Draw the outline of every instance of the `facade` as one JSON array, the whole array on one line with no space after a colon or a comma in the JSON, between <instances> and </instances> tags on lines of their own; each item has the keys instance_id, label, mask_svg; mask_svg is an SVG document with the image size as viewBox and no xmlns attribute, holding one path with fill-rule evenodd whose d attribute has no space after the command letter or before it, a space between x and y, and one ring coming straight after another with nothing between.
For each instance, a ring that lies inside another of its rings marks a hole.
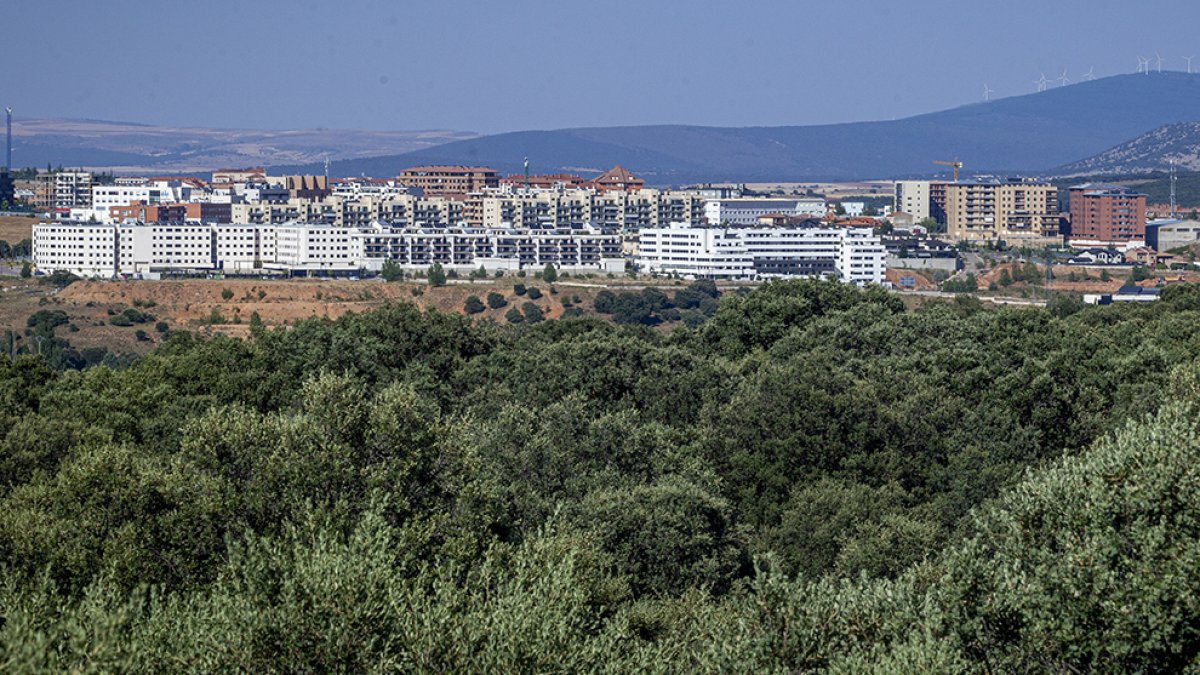
<instances>
[{"instance_id":1,"label":"facade","mask_svg":"<svg viewBox=\"0 0 1200 675\"><path fill-rule=\"evenodd\" d=\"M1173 219L1150 220L1145 226L1145 244L1159 253L1164 253L1193 244L1200 240L1200 221Z\"/></svg>"},{"instance_id":2,"label":"facade","mask_svg":"<svg viewBox=\"0 0 1200 675\"><path fill-rule=\"evenodd\" d=\"M205 224L170 223L138 223L118 225L114 230L118 255L116 274L131 274L152 272L194 273L214 270L212 226Z\"/></svg>"},{"instance_id":3,"label":"facade","mask_svg":"<svg viewBox=\"0 0 1200 675\"><path fill-rule=\"evenodd\" d=\"M479 192L486 188L499 186L499 176L497 172L487 167L453 166L420 166L406 169L399 174L396 180L401 184L422 189L426 195L463 195Z\"/></svg>"},{"instance_id":4,"label":"facade","mask_svg":"<svg viewBox=\"0 0 1200 675\"><path fill-rule=\"evenodd\" d=\"M34 207L42 211L58 214L67 214L73 209L90 209L92 205L92 175L88 172L58 172L37 176L35 185Z\"/></svg>"},{"instance_id":5,"label":"facade","mask_svg":"<svg viewBox=\"0 0 1200 675\"><path fill-rule=\"evenodd\" d=\"M614 190L605 192L587 189L555 190L514 190L510 188L501 188L470 197L465 202L464 220L468 226L490 228L579 228L591 226L629 231L662 226L674 222L685 222L698 225L703 223L703 201L695 194L642 189L635 191Z\"/></svg>"},{"instance_id":6,"label":"facade","mask_svg":"<svg viewBox=\"0 0 1200 675\"><path fill-rule=\"evenodd\" d=\"M833 277L849 283L883 283L886 251L872 230L863 228L698 228L678 224L665 228L653 228L640 231L638 260L642 270L652 274L676 274L694 278L741 279L784 277Z\"/></svg>"},{"instance_id":7,"label":"facade","mask_svg":"<svg viewBox=\"0 0 1200 675\"><path fill-rule=\"evenodd\" d=\"M224 184L254 182L265 182L265 177L266 171L265 167L249 167L251 168L233 169L218 169L212 173L212 183Z\"/></svg>"},{"instance_id":8,"label":"facade","mask_svg":"<svg viewBox=\"0 0 1200 675\"><path fill-rule=\"evenodd\" d=\"M946 203L947 235L953 239L970 241L1002 240L1032 243L1060 243L1057 188L1049 183L1018 180L976 180L946 184Z\"/></svg>"},{"instance_id":9,"label":"facade","mask_svg":"<svg viewBox=\"0 0 1200 675\"><path fill-rule=\"evenodd\" d=\"M129 223L115 224L50 222L34 225L34 264L43 273L67 271L80 276L110 278L117 275L154 273L201 274L214 272L257 273L268 270L284 273L353 273L362 269L378 271L389 258L404 268L419 270L438 262L449 269L471 271L482 267L489 270L541 269L548 263L566 271L622 272L625 266L619 233L592 228L556 230L400 227L379 223L366 227L341 227L318 223L290 223L279 225L172 223Z\"/></svg>"},{"instance_id":10,"label":"facade","mask_svg":"<svg viewBox=\"0 0 1200 675\"><path fill-rule=\"evenodd\" d=\"M915 223L931 217L931 181L897 181L895 185L894 210L910 214Z\"/></svg>"},{"instance_id":11,"label":"facade","mask_svg":"<svg viewBox=\"0 0 1200 675\"><path fill-rule=\"evenodd\" d=\"M827 205L823 199L713 199L704 201L704 215L708 225L719 226L752 226L757 224L760 218L774 214L781 214L787 216L809 216L822 217L826 215Z\"/></svg>"},{"instance_id":12,"label":"facade","mask_svg":"<svg viewBox=\"0 0 1200 675\"><path fill-rule=\"evenodd\" d=\"M33 229L33 263L36 268L49 273L62 270L83 277L111 277L116 273L117 257L117 247L116 228L111 225L95 223L52 223L38 223Z\"/></svg>"},{"instance_id":13,"label":"facade","mask_svg":"<svg viewBox=\"0 0 1200 675\"><path fill-rule=\"evenodd\" d=\"M1070 238L1107 243L1125 242L1144 239L1146 222L1146 195L1115 185L1085 184L1069 188Z\"/></svg>"}]
</instances>

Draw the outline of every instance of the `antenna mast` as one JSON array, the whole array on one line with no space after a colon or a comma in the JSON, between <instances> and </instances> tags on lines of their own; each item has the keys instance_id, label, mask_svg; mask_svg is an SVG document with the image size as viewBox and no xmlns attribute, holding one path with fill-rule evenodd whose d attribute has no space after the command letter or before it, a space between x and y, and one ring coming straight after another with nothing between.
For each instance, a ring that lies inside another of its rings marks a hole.
<instances>
[{"instance_id":1,"label":"antenna mast","mask_svg":"<svg viewBox=\"0 0 1200 675\"><path fill-rule=\"evenodd\" d=\"M7 173L12 171L11 161L12 139L12 116L13 108L9 105L6 109L6 152L4 170Z\"/></svg>"},{"instance_id":2,"label":"antenna mast","mask_svg":"<svg viewBox=\"0 0 1200 675\"><path fill-rule=\"evenodd\" d=\"M1176 188L1177 178L1175 164L1173 158L1170 162L1170 216L1173 220L1176 216Z\"/></svg>"}]
</instances>

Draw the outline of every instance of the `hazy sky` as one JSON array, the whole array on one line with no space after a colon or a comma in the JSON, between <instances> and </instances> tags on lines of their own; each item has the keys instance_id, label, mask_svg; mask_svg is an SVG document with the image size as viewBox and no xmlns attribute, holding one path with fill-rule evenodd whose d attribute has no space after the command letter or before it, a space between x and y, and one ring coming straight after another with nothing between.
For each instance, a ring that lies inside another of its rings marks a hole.
<instances>
[{"instance_id":1,"label":"hazy sky","mask_svg":"<svg viewBox=\"0 0 1200 675\"><path fill-rule=\"evenodd\" d=\"M1186 69L1182 56L1200 53L1200 1L1116 2L1105 0L766 1L708 2L611 0L596 2L512 0L486 2L327 0L176 2L172 0L5 0L0 10L0 104L12 104L20 115L105 119L173 125L267 128L320 127L406 130L436 128L485 132L621 124L678 123L740 126L802 124L902 117L981 100L985 81L998 97L1031 92L1039 72L1056 79L1065 67L1074 81L1094 66L1096 77L1136 70L1136 55L1165 57L1164 69Z\"/></svg>"}]
</instances>

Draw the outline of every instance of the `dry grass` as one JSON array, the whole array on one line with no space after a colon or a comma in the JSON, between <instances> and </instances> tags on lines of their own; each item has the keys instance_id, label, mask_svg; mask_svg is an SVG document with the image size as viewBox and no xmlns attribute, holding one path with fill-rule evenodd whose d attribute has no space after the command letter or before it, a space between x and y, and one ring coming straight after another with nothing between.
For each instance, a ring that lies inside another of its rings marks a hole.
<instances>
[{"instance_id":1,"label":"dry grass","mask_svg":"<svg viewBox=\"0 0 1200 675\"><path fill-rule=\"evenodd\" d=\"M12 244L14 244L24 239L30 239L32 236L32 227L37 221L33 218L14 216L0 216L0 240L4 240Z\"/></svg>"}]
</instances>

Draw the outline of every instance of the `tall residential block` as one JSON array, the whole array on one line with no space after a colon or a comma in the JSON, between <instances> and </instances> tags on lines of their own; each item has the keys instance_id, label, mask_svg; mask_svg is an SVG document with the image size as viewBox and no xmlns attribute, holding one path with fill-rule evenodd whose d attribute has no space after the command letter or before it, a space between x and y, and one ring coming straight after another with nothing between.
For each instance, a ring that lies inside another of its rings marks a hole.
<instances>
[{"instance_id":1,"label":"tall residential block","mask_svg":"<svg viewBox=\"0 0 1200 675\"><path fill-rule=\"evenodd\" d=\"M948 237L968 241L1005 240L1037 245L1060 242L1057 188L1049 183L1014 179L1002 180L980 180L946 184L946 215Z\"/></svg>"},{"instance_id":2,"label":"tall residential block","mask_svg":"<svg viewBox=\"0 0 1200 675\"><path fill-rule=\"evenodd\" d=\"M930 181L897 181L895 185L894 210L906 213L913 217L915 223L931 217L930 204Z\"/></svg>"},{"instance_id":3,"label":"tall residential block","mask_svg":"<svg viewBox=\"0 0 1200 675\"><path fill-rule=\"evenodd\" d=\"M418 166L403 170L397 177L397 183L422 189L426 195L432 196L451 195L462 195L480 192L485 188L498 187L500 178L495 170L485 167L459 166Z\"/></svg>"},{"instance_id":4,"label":"tall residential block","mask_svg":"<svg viewBox=\"0 0 1200 675\"><path fill-rule=\"evenodd\" d=\"M1146 234L1146 218L1147 196L1122 186L1099 184L1084 184L1069 188L1070 234L1071 239L1116 243L1144 239Z\"/></svg>"}]
</instances>

